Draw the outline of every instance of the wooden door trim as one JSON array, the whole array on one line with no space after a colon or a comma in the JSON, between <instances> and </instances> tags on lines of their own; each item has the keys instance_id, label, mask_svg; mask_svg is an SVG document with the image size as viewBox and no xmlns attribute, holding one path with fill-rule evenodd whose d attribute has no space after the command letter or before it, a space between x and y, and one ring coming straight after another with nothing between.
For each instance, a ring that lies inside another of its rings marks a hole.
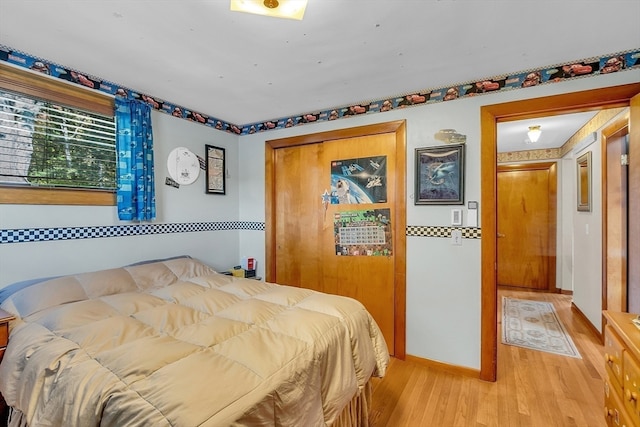
<instances>
[{"instance_id":1,"label":"wooden door trim","mask_svg":"<svg viewBox=\"0 0 640 427\"><path fill-rule=\"evenodd\" d=\"M405 125L405 120L394 121L356 127L340 129L296 136L266 141L267 146L274 149L316 143L333 140L375 135L387 133L398 133ZM407 156L405 152L403 159Z\"/></svg>"},{"instance_id":2,"label":"wooden door trim","mask_svg":"<svg viewBox=\"0 0 640 427\"><path fill-rule=\"evenodd\" d=\"M636 95L629 102L630 107L629 118L629 143L628 150L630 154L627 180L628 186L627 190L628 194L628 212L640 212L640 95ZM629 239L627 251L628 261L628 295L628 311L637 313L640 313L640 240L637 236L640 236L640 221L636 217L628 216L628 236L636 236L635 239Z\"/></svg>"},{"instance_id":3,"label":"wooden door trim","mask_svg":"<svg viewBox=\"0 0 640 427\"><path fill-rule=\"evenodd\" d=\"M481 249L481 308L481 358L480 378L487 381L495 381L497 372L497 297L496 274L497 251L496 180L497 158L497 123L516 120L608 108L628 106L631 98L640 92L640 82L624 85L544 97L483 106L480 110L481 130L481 223L482 230Z\"/></svg>"},{"instance_id":4,"label":"wooden door trim","mask_svg":"<svg viewBox=\"0 0 640 427\"><path fill-rule=\"evenodd\" d=\"M271 140L265 141L265 280L270 281L275 281L276 226L276 214L274 205L275 195L275 149L317 143L334 140L368 136L389 133L394 133L396 152L396 181L394 210L396 219L393 236L394 242L395 277L394 286L394 327L395 341L393 345L394 357L404 360L406 356L406 154L406 120L401 120L370 125Z\"/></svg>"},{"instance_id":5,"label":"wooden door trim","mask_svg":"<svg viewBox=\"0 0 640 427\"><path fill-rule=\"evenodd\" d=\"M608 273L606 251L608 240L607 230L608 212L606 208L608 200L607 186L608 182L607 177L607 162L608 158L607 151L607 145L612 139L628 134L629 126L629 118L627 114L625 117L617 119L612 123L604 128L601 133L601 163L602 193L601 197L602 203L602 246L603 250L602 265L602 310L608 309ZM603 313L602 317L603 325L607 322Z\"/></svg>"},{"instance_id":6,"label":"wooden door trim","mask_svg":"<svg viewBox=\"0 0 640 427\"><path fill-rule=\"evenodd\" d=\"M499 164L497 167L497 171L501 172L504 171L532 170L547 170L552 166L556 165L556 162L542 162L540 163L533 163L511 164Z\"/></svg>"},{"instance_id":7,"label":"wooden door trim","mask_svg":"<svg viewBox=\"0 0 640 427\"><path fill-rule=\"evenodd\" d=\"M557 259L556 255L557 243L557 162L541 162L539 163L531 163L500 165L497 166L497 172L522 171L545 170L549 173L548 181L549 187L549 195L548 199L549 209L548 235L549 239L548 244L549 253L548 262L547 280L549 292L557 293L558 291L556 284L556 271Z\"/></svg>"}]
</instances>

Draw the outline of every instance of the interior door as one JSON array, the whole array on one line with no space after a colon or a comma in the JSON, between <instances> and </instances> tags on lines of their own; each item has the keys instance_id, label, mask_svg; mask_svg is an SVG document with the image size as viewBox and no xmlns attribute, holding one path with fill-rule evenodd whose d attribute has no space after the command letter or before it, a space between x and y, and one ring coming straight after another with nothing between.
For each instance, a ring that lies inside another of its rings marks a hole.
<instances>
[{"instance_id":1,"label":"interior door","mask_svg":"<svg viewBox=\"0 0 640 427\"><path fill-rule=\"evenodd\" d=\"M556 163L543 163L511 166L499 166L497 176L497 207L498 236L497 243L497 281L499 285L555 292L556 193Z\"/></svg>"},{"instance_id":2,"label":"interior door","mask_svg":"<svg viewBox=\"0 0 640 427\"><path fill-rule=\"evenodd\" d=\"M626 312L627 308L627 242L628 180L627 175L628 167L624 160L628 153L628 121L626 118L602 130L603 152L603 167L604 171L603 182L604 190L602 198L603 202L603 280L603 309Z\"/></svg>"},{"instance_id":3,"label":"interior door","mask_svg":"<svg viewBox=\"0 0 640 427\"><path fill-rule=\"evenodd\" d=\"M274 157L275 248L275 282L356 298L366 307L378 324L392 354L395 340L395 256L394 233L404 233L404 228L396 228L396 137L390 133L344 138L276 149ZM359 198L355 193L366 192L376 187L379 195L384 187L384 196L367 203L366 197ZM339 179L349 188L348 197L341 197ZM384 166L385 172L379 173Z\"/></svg>"},{"instance_id":4,"label":"interior door","mask_svg":"<svg viewBox=\"0 0 640 427\"><path fill-rule=\"evenodd\" d=\"M395 219L395 182L397 178L395 168L395 139L391 133L354 138L337 140L324 143L323 163L325 167L322 177L326 189L332 178L329 172L329 167L333 162L349 159L367 158L378 164L378 170L384 167L387 173L381 179L379 189L386 187L386 196L379 198L377 203L353 204L328 204L323 223L324 260L323 291L354 298L362 302L378 323L386 340L390 347L394 341L394 292L393 285L395 273L394 261L393 233L405 231L393 227ZM350 219L356 212L361 212L354 224L358 223L364 213L372 214L367 221L355 226L336 230L336 225ZM377 178L369 178L372 185L376 183ZM374 164L369 170L375 170Z\"/></svg>"},{"instance_id":5,"label":"interior door","mask_svg":"<svg viewBox=\"0 0 640 427\"><path fill-rule=\"evenodd\" d=\"M628 311L632 313L640 313L640 215L637 213L640 212L640 95L635 95L630 102L629 141L628 192L628 207L629 211L628 222L628 297Z\"/></svg>"},{"instance_id":6,"label":"interior door","mask_svg":"<svg viewBox=\"0 0 640 427\"><path fill-rule=\"evenodd\" d=\"M275 168L274 203L277 208L275 217L276 249L275 253L276 277L269 280L285 285L302 286L319 291L323 290L322 241L317 238L322 227L324 214L322 204L321 191L322 158L323 144L309 144L282 148L275 151Z\"/></svg>"}]
</instances>

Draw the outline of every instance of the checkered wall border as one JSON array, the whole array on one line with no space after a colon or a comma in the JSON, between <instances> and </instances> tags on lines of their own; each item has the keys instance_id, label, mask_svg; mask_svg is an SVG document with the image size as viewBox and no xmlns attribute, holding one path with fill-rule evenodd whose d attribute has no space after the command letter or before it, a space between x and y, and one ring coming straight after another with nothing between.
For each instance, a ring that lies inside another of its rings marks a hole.
<instances>
[{"instance_id":1,"label":"checkered wall border","mask_svg":"<svg viewBox=\"0 0 640 427\"><path fill-rule=\"evenodd\" d=\"M481 239L481 229L473 227L461 227L439 226L407 226L406 231L406 236L450 238L452 230L458 229L462 231L462 237L469 239Z\"/></svg>"},{"instance_id":2,"label":"checkered wall border","mask_svg":"<svg viewBox=\"0 0 640 427\"><path fill-rule=\"evenodd\" d=\"M0 229L0 244L66 240L112 237L119 237L139 235L231 230L250 230L265 231L265 223L261 222L232 221L228 222L169 223L165 224L142 224L107 226L66 227L62 228L39 228L17 229ZM435 226L406 226L406 236L432 237L449 238L453 229L461 229L463 238L474 239L481 238L481 228Z\"/></svg>"},{"instance_id":3,"label":"checkered wall border","mask_svg":"<svg viewBox=\"0 0 640 427\"><path fill-rule=\"evenodd\" d=\"M84 239L108 237L121 237L125 236L159 234L195 232L230 230L265 230L264 222L253 222L233 221L231 222L207 222L187 223L141 224L106 226L71 227L59 228L0 229L0 244L63 240Z\"/></svg>"}]
</instances>

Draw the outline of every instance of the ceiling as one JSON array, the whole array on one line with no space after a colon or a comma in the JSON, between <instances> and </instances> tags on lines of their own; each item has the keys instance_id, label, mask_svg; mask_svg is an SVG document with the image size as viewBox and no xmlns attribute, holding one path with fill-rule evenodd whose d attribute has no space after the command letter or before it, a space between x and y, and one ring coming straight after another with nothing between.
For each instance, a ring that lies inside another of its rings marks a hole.
<instances>
[{"instance_id":1,"label":"ceiling","mask_svg":"<svg viewBox=\"0 0 640 427\"><path fill-rule=\"evenodd\" d=\"M513 0L491 1L441 0L310 0L302 21L266 17L230 11L228 0L0 0L0 44L237 125L264 121L395 96L440 87L640 48L640 0Z\"/></svg>"},{"instance_id":2,"label":"ceiling","mask_svg":"<svg viewBox=\"0 0 640 427\"><path fill-rule=\"evenodd\" d=\"M503 152L524 151L528 150L558 148L563 145L580 129L596 115L598 111L583 112L531 119L498 123L497 128L497 152ZM531 143L527 135L529 126L535 126L540 125L542 132L538 141Z\"/></svg>"}]
</instances>

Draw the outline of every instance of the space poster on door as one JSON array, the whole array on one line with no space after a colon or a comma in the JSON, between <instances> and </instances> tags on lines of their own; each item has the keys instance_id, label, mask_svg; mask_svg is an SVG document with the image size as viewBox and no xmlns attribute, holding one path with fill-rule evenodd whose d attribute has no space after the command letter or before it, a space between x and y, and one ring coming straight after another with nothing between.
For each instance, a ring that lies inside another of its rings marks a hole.
<instances>
[{"instance_id":1,"label":"space poster on door","mask_svg":"<svg viewBox=\"0 0 640 427\"><path fill-rule=\"evenodd\" d=\"M387 203L387 195L386 156L377 156L354 159L340 160L335 160L331 162L331 204L352 204L375 203Z\"/></svg>"},{"instance_id":2,"label":"space poster on door","mask_svg":"<svg viewBox=\"0 0 640 427\"><path fill-rule=\"evenodd\" d=\"M334 238L336 255L343 256L392 256L392 238L390 209L385 209L370 209L338 212L334 213Z\"/></svg>"}]
</instances>

